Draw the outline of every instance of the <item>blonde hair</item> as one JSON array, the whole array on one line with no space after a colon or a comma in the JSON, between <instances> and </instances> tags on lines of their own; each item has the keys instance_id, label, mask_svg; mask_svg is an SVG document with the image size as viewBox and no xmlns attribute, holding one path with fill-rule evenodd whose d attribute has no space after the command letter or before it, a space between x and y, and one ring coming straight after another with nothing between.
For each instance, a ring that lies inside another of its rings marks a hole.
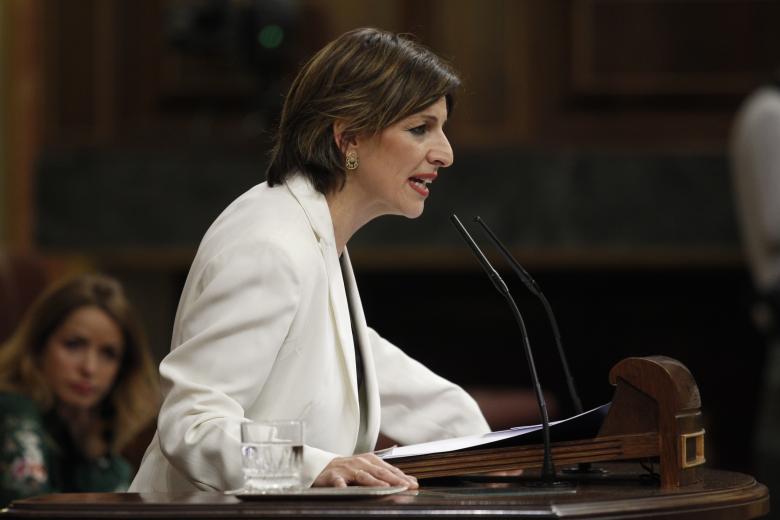
<instances>
[{"instance_id":1,"label":"blonde hair","mask_svg":"<svg viewBox=\"0 0 780 520\"><path fill-rule=\"evenodd\" d=\"M35 401L44 413L50 410L56 405L56 398L40 368L40 358L49 337L72 312L83 306L96 306L112 317L123 333L124 347L120 367L111 389L99 407L102 420L85 439L73 439L84 449L90 446L102 445L117 453L156 415L159 399L158 381L148 350L147 341L140 323L119 282L105 275L85 274L52 287L39 297L27 312L11 338L0 347L0 390L23 394ZM88 454L93 450L85 449Z\"/></svg>"},{"instance_id":2,"label":"blonde hair","mask_svg":"<svg viewBox=\"0 0 780 520\"><path fill-rule=\"evenodd\" d=\"M458 76L445 62L430 50L406 37L373 28L364 28L347 32L321 49L301 69L290 88L285 100L267 174L268 184L272 186L282 183L293 172L298 171L308 177L316 189L324 194L341 189L345 180L344 155L334 140L333 122L344 121L343 141L361 135L373 135L401 120L430 106L444 96L449 112L454 104L454 95L460 84Z\"/></svg>"}]
</instances>

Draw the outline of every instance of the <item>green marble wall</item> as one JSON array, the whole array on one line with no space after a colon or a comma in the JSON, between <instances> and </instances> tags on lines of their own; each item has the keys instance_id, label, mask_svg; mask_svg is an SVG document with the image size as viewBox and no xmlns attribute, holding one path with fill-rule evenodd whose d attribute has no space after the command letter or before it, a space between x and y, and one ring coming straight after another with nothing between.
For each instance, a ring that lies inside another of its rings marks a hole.
<instances>
[{"instance_id":1,"label":"green marble wall","mask_svg":"<svg viewBox=\"0 0 780 520\"><path fill-rule=\"evenodd\" d=\"M440 172L423 216L415 221L393 217L379 219L356 234L352 245L456 246L461 244L447 217L454 210L465 220L479 213L499 235L514 247L652 247L685 248L692 247L739 248L727 161L723 155L671 155L640 153L574 152L551 153L523 150L503 150L487 153L458 155L454 166ZM98 150L69 151L46 155L40 163L37 193L37 242L45 249L96 249L135 246L196 246L211 221L235 196L264 179L264 155L205 149L181 150Z\"/></svg>"}]
</instances>

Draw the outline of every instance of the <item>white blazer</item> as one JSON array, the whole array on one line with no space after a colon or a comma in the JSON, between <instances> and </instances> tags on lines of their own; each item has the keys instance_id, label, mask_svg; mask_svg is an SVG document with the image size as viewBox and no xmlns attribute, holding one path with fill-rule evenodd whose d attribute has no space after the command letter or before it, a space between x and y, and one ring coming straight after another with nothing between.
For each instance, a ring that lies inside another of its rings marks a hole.
<instances>
[{"instance_id":1,"label":"white blazer","mask_svg":"<svg viewBox=\"0 0 780 520\"><path fill-rule=\"evenodd\" d=\"M286 184L272 188L264 182L241 195L219 216L204 236L187 278L179 304L172 337L172 350L160 364L163 398L156 434L129 490L167 492L234 489L242 486L239 423L246 420L299 419L305 422L304 485L309 485L333 458L373 450L379 430L405 444L490 431L476 403L459 387L434 374L367 327L349 258L345 250L340 266L327 200L302 176L294 175ZM367 410L359 410L356 367L347 291L363 360ZM365 436L359 439L360 413L366 414Z\"/></svg>"}]
</instances>

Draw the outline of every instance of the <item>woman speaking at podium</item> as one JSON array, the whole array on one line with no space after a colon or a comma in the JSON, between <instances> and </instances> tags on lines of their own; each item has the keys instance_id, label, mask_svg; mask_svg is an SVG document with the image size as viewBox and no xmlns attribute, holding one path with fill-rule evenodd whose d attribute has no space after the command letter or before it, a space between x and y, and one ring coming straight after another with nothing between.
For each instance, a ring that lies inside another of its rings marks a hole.
<instances>
[{"instance_id":1,"label":"woman speaking at podium","mask_svg":"<svg viewBox=\"0 0 780 520\"><path fill-rule=\"evenodd\" d=\"M487 432L489 428L475 402L462 389L431 372L367 326L346 247L353 234L372 219L386 214L418 218L441 170L453 163L453 152L443 130L460 81L453 71L432 52L404 37L373 29L359 29L342 35L315 54L300 70L286 97L266 181L254 187L230 204L206 232L189 272L176 314L171 351L160 366L164 402L158 420L157 434L146 453L130 491L228 490L242 485L239 422L294 418L306 423L302 484L319 486L376 485L417 485L415 480L371 454L380 431L405 444ZM399 320L423 318L399 312Z\"/></svg>"}]
</instances>

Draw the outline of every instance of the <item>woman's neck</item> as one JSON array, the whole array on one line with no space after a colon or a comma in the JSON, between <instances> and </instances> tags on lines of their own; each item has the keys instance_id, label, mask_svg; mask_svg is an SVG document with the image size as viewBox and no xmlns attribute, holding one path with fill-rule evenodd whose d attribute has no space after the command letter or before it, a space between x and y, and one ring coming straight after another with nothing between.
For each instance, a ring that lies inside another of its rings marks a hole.
<instances>
[{"instance_id":1,"label":"woman's neck","mask_svg":"<svg viewBox=\"0 0 780 520\"><path fill-rule=\"evenodd\" d=\"M103 424L96 409L88 409L66 405L59 403L55 409L57 414L66 426L73 441L88 458L96 458L105 454L108 448L102 434Z\"/></svg>"},{"instance_id":2,"label":"woman's neck","mask_svg":"<svg viewBox=\"0 0 780 520\"><path fill-rule=\"evenodd\" d=\"M367 198L351 183L347 182L341 190L329 193L326 197L334 229L334 234L338 255L342 254L348 242L357 230L379 215L372 211L370 204L366 203Z\"/></svg>"}]
</instances>

